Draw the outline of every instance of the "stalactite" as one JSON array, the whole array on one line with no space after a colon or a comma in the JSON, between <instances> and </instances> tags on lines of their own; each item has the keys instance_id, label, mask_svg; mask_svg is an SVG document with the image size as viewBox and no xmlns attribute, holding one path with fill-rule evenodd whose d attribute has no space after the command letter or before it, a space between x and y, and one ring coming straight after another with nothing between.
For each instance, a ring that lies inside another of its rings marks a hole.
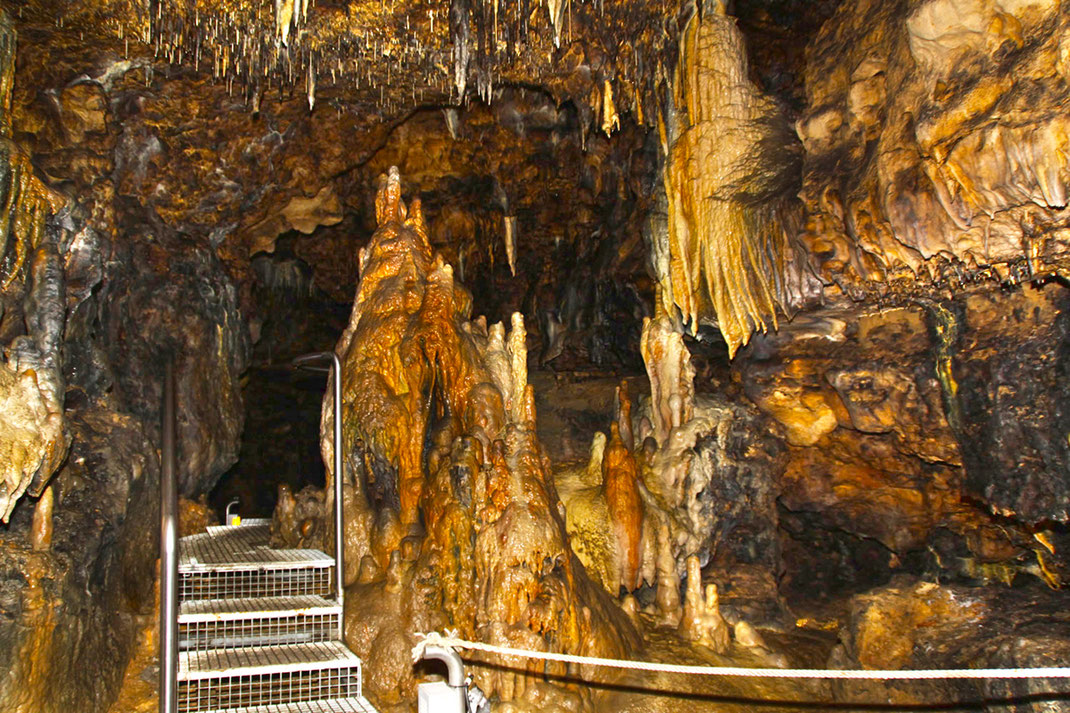
<instances>
[{"instance_id":1,"label":"stalactite","mask_svg":"<svg viewBox=\"0 0 1070 713\"><path fill-rule=\"evenodd\" d=\"M620 119L615 106L613 98L613 90L611 82L607 78L604 82L602 96L602 121L601 126L602 130L607 136L611 136L613 131L620 129Z\"/></svg>"},{"instance_id":2,"label":"stalactite","mask_svg":"<svg viewBox=\"0 0 1070 713\"><path fill-rule=\"evenodd\" d=\"M510 272L514 278L516 275L516 242L517 236L516 231L517 221L516 216L504 216L504 234L503 238Z\"/></svg>"},{"instance_id":3,"label":"stalactite","mask_svg":"<svg viewBox=\"0 0 1070 713\"><path fill-rule=\"evenodd\" d=\"M685 108L687 113L670 111L662 128L663 146L667 154L664 178L668 200L668 229L661 252L669 258L658 266L664 309L671 312L678 307L694 331L702 321L716 321L732 356L754 331L777 327L778 281L782 283L787 239L773 208L757 203L755 196L767 194L785 168L765 151L776 116L775 106L750 83L741 35L734 22L716 3L701 16L694 14L682 35L674 104Z\"/></svg>"},{"instance_id":4,"label":"stalactite","mask_svg":"<svg viewBox=\"0 0 1070 713\"><path fill-rule=\"evenodd\" d=\"M467 83L468 68L470 57L469 40L470 36L469 13L469 0L451 0L449 12L449 31L452 44L453 74L453 87L456 91L459 100L463 99Z\"/></svg>"}]
</instances>

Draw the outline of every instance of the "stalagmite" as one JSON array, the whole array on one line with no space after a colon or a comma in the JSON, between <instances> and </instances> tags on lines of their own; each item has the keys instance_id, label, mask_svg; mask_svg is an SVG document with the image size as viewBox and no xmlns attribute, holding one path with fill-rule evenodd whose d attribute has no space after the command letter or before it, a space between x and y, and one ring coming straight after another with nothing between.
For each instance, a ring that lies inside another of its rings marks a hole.
<instances>
[{"instance_id":1,"label":"stalagmite","mask_svg":"<svg viewBox=\"0 0 1070 713\"><path fill-rule=\"evenodd\" d=\"M640 553L640 541L643 530L643 506L638 487L638 470L634 458L622 441L617 423L612 423L611 434L602 464L603 489L615 532L617 555L618 586L622 586L628 591L634 590L639 585Z\"/></svg>"},{"instance_id":2,"label":"stalagmite","mask_svg":"<svg viewBox=\"0 0 1070 713\"><path fill-rule=\"evenodd\" d=\"M691 555L687 561L687 584L682 619L679 626L680 633L686 638L707 646L719 653L726 652L730 643L729 627L720 613L718 591L715 584L706 585L704 593L701 580L701 569L697 556Z\"/></svg>"},{"instance_id":3,"label":"stalagmite","mask_svg":"<svg viewBox=\"0 0 1070 713\"><path fill-rule=\"evenodd\" d=\"M694 371L691 365L690 355L683 341L683 335L674 328L671 320L665 315L654 319L644 318L641 342L641 350L651 386L651 412L654 435L660 445L666 443L671 429L690 420L693 413L694 391Z\"/></svg>"},{"instance_id":4,"label":"stalagmite","mask_svg":"<svg viewBox=\"0 0 1070 713\"><path fill-rule=\"evenodd\" d=\"M31 528L31 546L34 551L48 551L51 547L53 531L53 486L48 486L36 503Z\"/></svg>"},{"instance_id":5,"label":"stalagmite","mask_svg":"<svg viewBox=\"0 0 1070 713\"><path fill-rule=\"evenodd\" d=\"M388 577L353 585L363 590L347 600L348 642L365 660L370 682L379 681L377 671L395 670L391 652L410 645L407 633L433 622L449 622L467 637L546 650L622 655L637 639L629 619L575 562L563 523L554 515L560 508L536 435L533 390L527 383L525 333L522 316L514 314L508 336L500 323L488 329L468 319L472 300L440 257L433 254L419 202L402 203L400 174L395 167L382 180L376 200L377 229L362 257L362 270L350 323L337 347L343 361L344 402L343 427L347 450L347 559L357 563L369 554ZM483 672L480 687L508 698L530 685L526 673ZM407 665L400 681L394 678L376 693L390 701L412 693L412 672ZM373 523L396 508L399 515L391 537L379 537ZM399 613L395 603L414 586L424 591L407 614ZM330 443L331 401L326 399L323 413L324 443ZM369 564L361 579L376 576Z\"/></svg>"},{"instance_id":6,"label":"stalagmite","mask_svg":"<svg viewBox=\"0 0 1070 713\"><path fill-rule=\"evenodd\" d=\"M680 625L682 613L681 604L679 593L680 581L677 574L676 561L672 551L672 544L669 526L665 521L658 524L656 539L656 565L657 587L656 597L657 611L661 622L674 627Z\"/></svg>"},{"instance_id":7,"label":"stalagmite","mask_svg":"<svg viewBox=\"0 0 1070 713\"><path fill-rule=\"evenodd\" d=\"M633 435L632 412L632 406L627 381L621 380L620 385L615 388L615 419L624 447L634 452L636 446Z\"/></svg>"}]
</instances>

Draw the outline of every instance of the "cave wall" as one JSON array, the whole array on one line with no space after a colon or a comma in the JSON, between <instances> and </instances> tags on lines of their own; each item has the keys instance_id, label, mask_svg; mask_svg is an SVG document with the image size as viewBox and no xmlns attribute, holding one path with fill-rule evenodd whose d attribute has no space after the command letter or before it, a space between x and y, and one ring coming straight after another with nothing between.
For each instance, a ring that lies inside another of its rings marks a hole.
<instances>
[{"instance_id":1,"label":"cave wall","mask_svg":"<svg viewBox=\"0 0 1070 713\"><path fill-rule=\"evenodd\" d=\"M746 396L777 422L788 448L779 497L781 536L789 566L784 588L798 596L842 589L856 590L885 582L893 571L915 571L950 578L999 580L998 572L1029 571L1056 586L1062 581L1064 565L1033 533L1039 531L1061 554L1059 528L1052 527L1066 498L1065 470L1058 461L1062 438L1053 438L1048 425L1061 411L1046 399L1066 388L1061 365L1066 296L1061 286L1027 287L1000 294L969 294L950 300L862 314L834 312L810 315L777 335L763 336L741 351L732 368Z\"/></svg>"},{"instance_id":2,"label":"cave wall","mask_svg":"<svg viewBox=\"0 0 1070 713\"><path fill-rule=\"evenodd\" d=\"M9 16L1 12L4 43L2 69L4 225L3 336L6 374L2 397L36 409L31 383L50 392L52 412L20 425L29 438L4 438L8 444L48 443L42 467L26 469L31 481L0 534L4 544L0 558L0 647L6 684L0 689L0 708L17 711L104 710L114 698L141 618L152 612L159 494L159 414L165 354L174 352L176 363L181 494L192 498L204 493L236 456L243 415L238 380L246 359L248 333L239 310L237 288L208 244L199 245L160 222L157 214L123 190L124 177L135 171L120 116L139 99L116 81L130 69L129 63L94 65L76 52L58 60L34 38L41 35L21 27L16 40ZM5 463L32 463L28 450L25 456L5 458ZM16 408L6 408L5 419L20 413Z\"/></svg>"},{"instance_id":3,"label":"cave wall","mask_svg":"<svg viewBox=\"0 0 1070 713\"><path fill-rule=\"evenodd\" d=\"M1015 282L1060 271L1066 253L1066 147L1067 14L1063 2L966 2L931 0L923 2L860 2L843 4L813 40L808 51L806 86L808 109L795 125L806 149L802 197L808 213L802 237L818 275L851 296L881 298L910 291L917 282L957 290L976 281Z\"/></svg>"}]
</instances>

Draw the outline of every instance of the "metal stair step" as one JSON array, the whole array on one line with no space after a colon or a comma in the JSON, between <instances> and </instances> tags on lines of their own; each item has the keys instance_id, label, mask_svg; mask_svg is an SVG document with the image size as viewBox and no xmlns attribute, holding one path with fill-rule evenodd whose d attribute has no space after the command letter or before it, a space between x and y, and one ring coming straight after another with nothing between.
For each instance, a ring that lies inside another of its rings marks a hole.
<instances>
[{"instance_id":1,"label":"metal stair step","mask_svg":"<svg viewBox=\"0 0 1070 713\"><path fill-rule=\"evenodd\" d=\"M224 528L225 532L218 534L203 533L182 538L179 545L178 567L180 574L208 572L253 570L265 568L281 569L286 568L333 567L334 559L322 551L305 549L273 549L269 547L269 527L264 525Z\"/></svg>"},{"instance_id":2,"label":"metal stair step","mask_svg":"<svg viewBox=\"0 0 1070 713\"><path fill-rule=\"evenodd\" d=\"M242 518L240 525L219 525L207 526L206 530L209 534L214 535L225 534L233 531L239 527L264 526L270 526L272 521L271 518Z\"/></svg>"},{"instance_id":3,"label":"metal stair step","mask_svg":"<svg viewBox=\"0 0 1070 713\"><path fill-rule=\"evenodd\" d=\"M303 614L320 614L340 612L342 608L333 601L318 595L301 595L284 597L267 597L188 601L180 603L179 623L205 621L232 620L250 618L263 618Z\"/></svg>"},{"instance_id":4,"label":"metal stair step","mask_svg":"<svg viewBox=\"0 0 1070 713\"><path fill-rule=\"evenodd\" d=\"M321 551L296 549L278 550L269 548L270 525L242 525L220 528L218 533L204 533L181 538L179 545L179 601L304 595L327 595L331 593L330 578L335 560Z\"/></svg>"},{"instance_id":5,"label":"metal stair step","mask_svg":"<svg viewBox=\"0 0 1070 713\"><path fill-rule=\"evenodd\" d=\"M361 696L361 660L339 641L185 652L179 653L178 688L178 710L186 712L297 703L306 701L357 698Z\"/></svg>"},{"instance_id":6,"label":"metal stair step","mask_svg":"<svg viewBox=\"0 0 1070 713\"><path fill-rule=\"evenodd\" d=\"M337 637L342 608L336 603L321 596L304 595L300 596L185 601L181 603L178 618L180 650L247 647L328 641Z\"/></svg>"},{"instance_id":7,"label":"metal stair step","mask_svg":"<svg viewBox=\"0 0 1070 713\"><path fill-rule=\"evenodd\" d=\"M281 704L247 707L208 712L212 713L378 713L366 698L360 696L349 698L329 700L307 701L297 703Z\"/></svg>"},{"instance_id":8,"label":"metal stair step","mask_svg":"<svg viewBox=\"0 0 1070 713\"><path fill-rule=\"evenodd\" d=\"M212 650L179 653L178 681L187 681L221 677L245 676L268 673L339 669L360 666L360 659L341 642L331 641L315 643Z\"/></svg>"}]
</instances>

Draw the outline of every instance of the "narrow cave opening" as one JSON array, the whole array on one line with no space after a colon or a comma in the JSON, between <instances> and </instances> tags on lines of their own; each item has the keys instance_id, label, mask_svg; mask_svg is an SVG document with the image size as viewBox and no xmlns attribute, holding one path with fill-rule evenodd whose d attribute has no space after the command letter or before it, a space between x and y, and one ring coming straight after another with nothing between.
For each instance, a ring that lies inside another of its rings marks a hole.
<instances>
[{"instance_id":1,"label":"narrow cave opening","mask_svg":"<svg viewBox=\"0 0 1070 713\"><path fill-rule=\"evenodd\" d=\"M299 355L333 349L348 319L348 305L338 302L316 285L311 266L295 252L298 241L316 239L316 235L305 236L293 231L277 237L272 253L260 253L252 258L253 282L250 295L255 308L255 331L249 367L242 377L244 425L237 461L221 476L208 496L208 504L221 520L229 502L239 501L234 511L245 517L270 518L275 508L279 486L285 486L295 495L306 487L323 488L327 479L319 444L321 406L327 380L324 372L294 368L291 361Z\"/></svg>"}]
</instances>

